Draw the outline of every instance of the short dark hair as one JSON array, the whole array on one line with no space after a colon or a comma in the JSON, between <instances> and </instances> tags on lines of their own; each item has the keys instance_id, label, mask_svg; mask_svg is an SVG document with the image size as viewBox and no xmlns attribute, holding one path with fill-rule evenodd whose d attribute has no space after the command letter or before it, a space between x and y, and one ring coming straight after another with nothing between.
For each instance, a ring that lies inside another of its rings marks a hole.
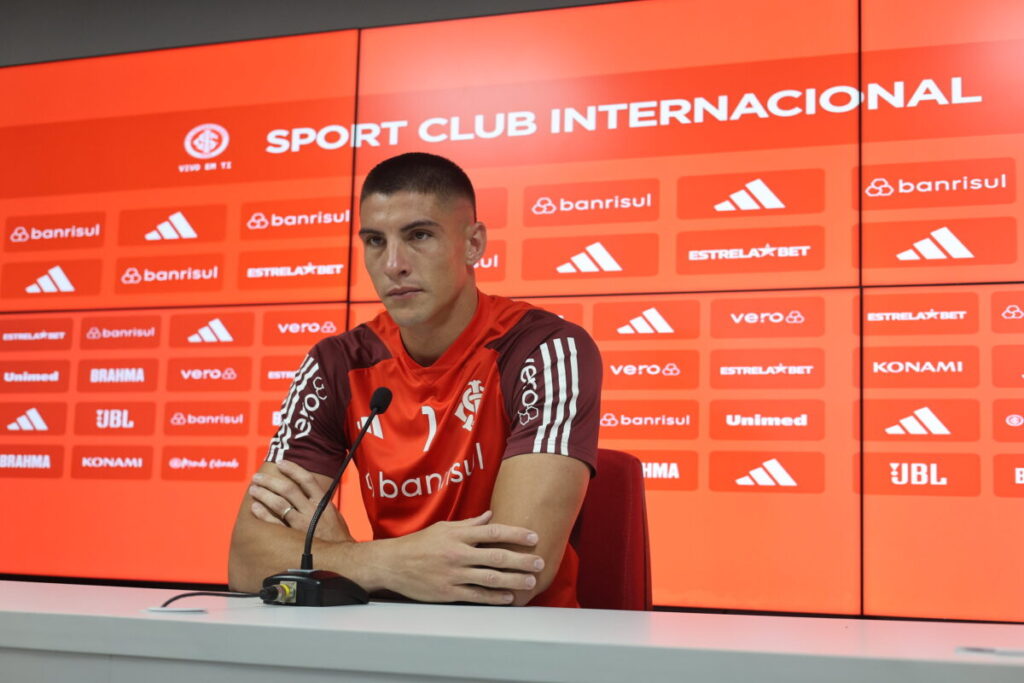
<instances>
[{"instance_id":1,"label":"short dark hair","mask_svg":"<svg viewBox=\"0 0 1024 683\"><path fill-rule=\"evenodd\" d=\"M469 177L458 165L446 158L429 153L411 152L392 157L381 162L370 171L365 180L360 195L360 201L364 201L371 194L391 195L397 192L404 191L433 195L442 199L465 198L469 201L473 209L474 220L476 216L475 192Z\"/></svg>"}]
</instances>

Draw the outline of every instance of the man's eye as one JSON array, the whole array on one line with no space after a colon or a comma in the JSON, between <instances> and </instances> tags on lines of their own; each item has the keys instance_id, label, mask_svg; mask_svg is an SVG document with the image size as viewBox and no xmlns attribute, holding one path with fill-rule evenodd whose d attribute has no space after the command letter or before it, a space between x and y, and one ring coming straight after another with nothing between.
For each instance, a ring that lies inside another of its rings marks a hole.
<instances>
[{"instance_id":1,"label":"man's eye","mask_svg":"<svg viewBox=\"0 0 1024 683\"><path fill-rule=\"evenodd\" d=\"M422 240L430 238L432 236L430 232L426 231L414 231L412 234L412 239L417 240Z\"/></svg>"},{"instance_id":2,"label":"man's eye","mask_svg":"<svg viewBox=\"0 0 1024 683\"><path fill-rule=\"evenodd\" d=\"M364 245L368 247L378 247L382 246L384 242L382 238L378 236L368 236L364 238Z\"/></svg>"}]
</instances>

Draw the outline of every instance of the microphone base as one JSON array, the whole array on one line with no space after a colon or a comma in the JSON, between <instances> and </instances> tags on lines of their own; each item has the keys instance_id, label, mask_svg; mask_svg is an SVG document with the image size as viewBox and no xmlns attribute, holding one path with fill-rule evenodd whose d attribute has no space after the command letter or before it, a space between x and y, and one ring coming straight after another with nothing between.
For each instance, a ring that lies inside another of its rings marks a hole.
<instances>
[{"instance_id":1,"label":"microphone base","mask_svg":"<svg viewBox=\"0 0 1024 683\"><path fill-rule=\"evenodd\" d=\"M367 604L370 596L363 588L348 578L327 570L316 570L290 569L264 579L261 597L266 604L305 606L335 606L355 604Z\"/></svg>"}]
</instances>

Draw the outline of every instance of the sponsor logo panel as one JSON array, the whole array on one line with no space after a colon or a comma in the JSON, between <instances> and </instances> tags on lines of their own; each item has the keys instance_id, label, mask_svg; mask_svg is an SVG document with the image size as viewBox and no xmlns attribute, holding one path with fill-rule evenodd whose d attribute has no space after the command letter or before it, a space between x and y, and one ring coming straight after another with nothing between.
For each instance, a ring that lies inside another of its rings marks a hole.
<instances>
[{"instance_id":1,"label":"sponsor logo panel","mask_svg":"<svg viewBox=\"0 0 1024 683\"><path fill-rule=\"evenodd\" d=\"M270 346L299 346L306 350L322 338L338 334L345 330L345 313L343 305L333 309L288 311L290 310L266 311L263 320L263 343Z\"/></svg>"},{"instance_id":2,"label":"sponsor logo panel","mask_svg":"<svg viewBox=\"0 0 1024 683\"><path fill-rule=\"evenodd\" d=\"M729 492L798 493L820 493L824 491L825 473L825 461L823 453L811 452L793 452L773 453L762 451L711 451L709 462L709 478L711 490Z\"/></svg>"},{"instance_id":3,"label":"sponsor logo panel","mask_svg":"<svg viewBox=\"0 0 1024 683\"><path fill-rule=\"evenodd\" d=\"M222 205L210 205L206 206L172 207L121 211L118 238L119 245L139 245L150 244L155 246L170 243L167 247L198 243L220 242L224 240L226 232L226 207Z\"/></svg>"},{"instance_id":4,"label":"sponsor logo panel","mask_svg":"<svg viewBox=\"0 0 1024 683\"><path fill-rule=\"evenodd\" d=\"M602 402L600 425L600 435L602 439L689 439L696 438L698 433L698 402L689 400L668 400L655 402L606 400Z\"/></svg>"},{"instance_id":5,"label":"sponsor logo panel","mask_svg":"<svg viewBox=\"0 0 1024 683\"><path fill-rule=\"evenodd\" d=\"M99 294L102 260L69 260L61 259L35 262L7 263L3 266L2 282L0 282L0 294L4 299L34 297L44 300L58 297L63 298Z\"/></svg>"},{"instance_id":6,"label":"sponsor logo panel","mask_svg":"<svg viewBox=\"0 0 1024 683\"><path fill-rule=\"evenodd\" d=\"M818 270L824 268L824 229L818 226L803 226L783 228L728 230L688 231L680 232L677 238L677 272L686 275L734 273L782 272Z\"/></svg>"},{"instance_id":7,"label":"sponsor logo panel","mask_svg":"<svg viewBox=\"0 0 1024 683\"><path fill-rule=\"evenodd\" d=\"M993 435L996 440L1002 442L1013 442L1024 441L1024 400L1010 399L1000 399L993 402Z\"/></svg>"},{"instance_id":8,"label":"sponsor logo panel","mask_svg":"<svg viewBox=\"0 0 1024 683\"><path fill-rule=\"evenodd\" d=\"M998 387L1019 388L1024 388L1024 345L1018 346L994 346L992 350L993 354L993 384Z\"/></svg>"},{"instance_id":9,"label":"sponsor logo panel","mask_svg":"<svg viewBox=\"0 0 1024 683\"><path fill-rule=\"evenodd\" d=\"M557 225L588 225L598 223L651 221L657 219L660 211L659 182L655 179L585 182L527 187L524 194L523 224L527 227Z\"/></svg>"},{"instance_id":10,"label":"sponsor logo panel","mask_svg":"<svg viewBox=\"0 0 1024 683\"><path fill-rule=\"evenodd\" d=\"M1024 333L1024 290L1019 291L1004 291L992 293L992 330L998 333Z\"/></svg>"},{"instance_id":11,"label":"sponsor logo panel","mask_svg":"<svg viewBox=\"0 0 1024 683\"><path fill-rule=\"evenodd\" d=\"M1007 217L988 218L962 218L941 220L863 223L861 227L863 243L863 264L865 268L900 268L976 266L1014 263L1016 259L1017 229L1015 219ZM858 249L854 249L855 262Z\"/></svg>"},{"instance_id":12,"label":"sponsor logo panel","mask_svg":"<svg viewBox=\"0 0 1024 683\"><path fill-rule=\"evenodd\" d=\"M26 446L22 445L14 446L0 445L0 477L23 478L58 478L62 475L63 467L64 451L63 447L55 445L45 446Z\"/></svg>"},{"instance_id":13,"label":"sponsor logo panel","mask_svg":"<svg viewBox=\"0 0 1024 683\"><path fill-rule=\"evenodd\" d=\"M594 308L595 321L594 330L595 338L601 340L646 340L655 341L679 339L693 339L699 337L700 315L700 306L697 300L677 301L660 300L655 302L647 302L639 299L634 301L607 303L595 303Z\"/></svg>"},{"instance_id":14,"label":"sponsor logo panel","mask_svg":"<svg viewBox=\"0 0 1024 683\"><path fill-rule=\"evenodd\" d=\"M523 240L523 280L557 280L567 282L576 279L608 278L622 276L652 276L658 273L658 235L641 233L629 235L610 235L598 237L577 237Z\"/></svg>"},{"instance_id":15,"label":"sponsor logo panel","mask_svg":"<svg viewBox=\"0 0 1024 683\"><path fill-rule=\"evenodd\" d=\"M84 212L57 215L11 216L6 221L3 247L7 252L46 251L98 247L103 246L106 229L106 215L102 212Z\"/></svg>"},{"instance_id":16,"label":"sponsor logo panel","mask_svg":"<svg viewBox=\"0 0 1024 683\"><path fill-rule=\"evenodd\" d=\"M864 439L873 441L912 442L928 441L933 443L967 441L976 441L980 434L980 402L972 399L871 399L866 400L863 405ZM854 415L855 433L859 427L856 409Z\"/></svg>"},{"instance_id":17,"label":"sponsor logo panel","mask_svg":"<svg viewBox=\"0 0 1024 683\"><path fill-rule=\"evenodd\" d=\"M72 461L71 474L72 478L141 480L150 478L153 465L153 452L150 446L120 446L113 448L105 446L75 446L72 450Z\"/></svg>"},{"instance_id":18,"label":"sponsor logo panel","mask_svg":"<svg viewBox=\"0 0 1024 683\"><path fill-rule=\"evenodd\" d=\"M947 453L937 454L919 453L868 453L864 454L864 475L865 492L869 494L952 496L977 496L980 492L980 460L977 454Z\"/></svg>"},{"instance_id":19,"label":"sponsor logo panel","mask_svg":"<svg viewBox=\"0 0 1024 683\"><path fill-rule=\"evenodd\" d=\"M1024 454L995 454L994 459L994 492L997 497L1024 497Z\"/></svg>"},{"instance_id":20,"label":"sponsor logo panel","mask_svg":"<svg viewBox=\"0 0 1024 683\"><path fill-rule=\"evenodd\" d=\"M223 312L194 313L172 315L170 319L170 346L175 347L184 347L195 349L206 347L213 348L236 346L250 346L254 339L255 317L252 312Z\"/></svg>"},{"instance_id":21,"label":"sponsor logo panel","mask_svg":"<svg viewBox=\"0 0 1024 683\"><path fill-rule=\"evenodd\" d=\"M42 350L68 350L71 346L74 321L70 318L16 318L2 317L0 321L0 350L5 351Z\"/></svg>"},{"instance_id":22,"label":"sponsor logo panel","mask_svg":"<svg viewBox=\"0 0 1024 683\"><path fill-rule=\"evenodd\" d=\"M243 253L240 257L238 284L241 289L267 289L324 287L344 292L347 286L347 276L345 272L347 253L339 248L330 250L316 249Z\"/></svg>"},{"instance_id":23,"label":"sponsor logo panel","mask_svg":"<svg viewBox=\"0 0 1024 683\"><path fill-rule=\"evenodd\" d=\"M65 360L27 360L23 361L0 361L0 393L33 393L40 392L53 393L67 391L69 384L70 362Z\"/></svg>"},{"instance_id":24,"label":"sponsor logo panel","mask_svg":"<svg viewBox=\"0 0 1024 683\"><path fill-rule=\"evenodd\" d=\"M711 435L712 439L731 440L818 440L824 438L825 402L818 400L791 400L783 402L766 400L719 400L710 402Z\"/></svg>"},{"instance_id":25,"label":"sponsor logo panel","mask_svg":"<svg viewBox=\"0 0 1024 683\"><path fill-rule=\"evenodd\" d=\"M474 265L476 276L479 281L500 281L505 279L506 263L506 243L503 241L493 241L488 243L486 254Z\"/></svg>"},{"instance_id":26,"label":"sponsor logo panel","mask_svg":"<svg viewBox=\"0 0 1024 683\"><path fill-rule=\"evenodd\" d=\"M859 175L855 168L853 175L853 206L869 210L1008 203L1014 201L1017 181L1014 160L1009 158L994 158L888 164L863 166ZM858 193L863 186L862 204L858 202Z\"/></svg>"},{"instance_id":27,"label":"sponsor logo panel","mask_svg":"<svg viewBox=\"0 0 1024 683\"><path fill-rule=\"evenodd\" d=\"M127 391L154 391L157 387L158 361L154 359L139 359L130 360L110 359L82 360L79 365L78 380L77 387L79 391L122 392Z\"/></svg>"},{"instance_id":28,"label":"sponsor logo panel","mask_svg":"<svg viewBox=\"0 0 1024 683\"><path fill-rule=\"evenodd\" d=\"M210 401L208 402L168 402L165 407L164 430L167 435L194 435L198 436L217 435L247 435L250 409L250 403L242 401Z\"/></svg>"},{"instance_id":29,"label":"sponsor logo panel","mask_svg":"<svg viewBox=\"0 0 1024 683\"><path fill-rule=\"evenodd\" d=\"M970 334L978 331L979 303L977 294L970 292L944 292L940 294L931 293L923 294L884 294L868 293L863 300L864 330L866 335L897 335ZM859 302L854 300L854 321L860 316Z\"/></svg>"},{"instance_id":30,"label":"sponsor logo panel","mask_svg":"<svg viewBox=\"0 0 1024 683\"><path fill-rule=\"evenodd\" d=\"M158 315L148 315L144 316L94 316L82 318L81 348L90 350L95 349L151 348L159 346L162 321Z\"/></svg>"},{"instance_id":31,"label":"sponsor logo panel","mask_svg":"<svg viewBox=\"0 0 1024 683\"><path fill-rule=\"evenodd\" d=\"M574 303L565 303L548 300L535 301L531 303L570 322L583 326L584 320L584 308L582 304Z\"/></svg>"},{"instance_id":32,"label":"sponsor logo panel","mask_svg":"<svg viewBox=\"0 0 1024 683\"><path fill-rule=\"evenodd\" d=\"M347 242L351 220L351 197L330 197L322 198L264 201L243 204L241 210L241 237L245 240L321 237L336 237Z\"/></svg>"},{"instance_id":33,"label":"sponsor logo panel","mask_svg":"<svg viewBox=\"0 0 1024 683\"><path fill-rule=\"evenodd\" d=\"M187 481L239 481L246 476L246 448L242 446L167 446L162 450L161 465L161 478L166 480Z\"/></svg>"},{"instance_id":34,"label":"sponsor logo panel","mask_svg":"<svg viewBox=\"0 0 1024 683\"><path fill-rule=\"evenodd\" d=\"M264 357L261 361L259 374L260 382L260 389L267 391L287 391L297 370L305 357L301 354L287 356L272 356Z\"/></svg>"},{"instance_id":35,"label":"sponsor logo panel","mask_svg":"<svg viewBox=\"0 0 1024 683\"><path fill-rule=\"evenodd\" d=\"M490 229L498 229L506 227L508 222L508 190L503 187L475 189L478 218Z\"/></svg>"},{"instance_id":36,"label":"sponsor logo panel","mask_svg":"<svg viewBox=\"0 0 1024 683\"><path fill-rule=\"evenodd\" d=\"M64 433L66 425L67 404L63 403L33 402L19 402L15 403L0 403L0 428L4 433L22 436L49 435L60 435Z\"/></svg>"},{"instance_id":37,"label":"sponsor logo panel","mask_svg":"<svg viewBox=\"0 0 1024 683\"><path fill-rule=\"evenodd\" d=\"M716 299L711 301L711 336L717 338L817 337L824 334L825 324L825 300L821 297L774 297L770 298L742 298Z\"/></svg>"},{"instance_id":38,"label":"sponsor logo panel","mask_svg":"<svg viewBox=\"0 0 1024 683\"><path fill-rule=\"evenodd\" d=\"M711 351L711 387L725 389L770 388L806 389L823 387L825 380L825 350L815 348L798 349L722 349Z\"/></svg>"},{"instance_id":39,"label":"sponsor logo panel","mask_svg":"<svg viewBox=\"0 0 1024 683\"><path fill-rule=\"evenodd\" d=\"M260 436L273 436L278 430L282 421L282 417L280 412L282 405L280 401L261 401L259 405L257 432ZM264 451L263 456L267 455Z\"/></svg>"},{"instance_id":40,"label":"sponsor logo panel","mask_svg":"<svg viewBox=\"0 0 1024 683\"><path fill-rule=\"evenodd\" d=\"M223 287L224 266L224 258L222 254L197 254L186 256L137 257L117 259L116 271L115 292L119 294L141 294L167 292L198 292L219 290Z\"/></svg>"},{"instance_id":41,"label":"sponsor logo panel","mask_svg":"<svg viewBox=\"0 0 1024 683\"><path fill-rule=\"evenodd\" d=\"M720 217L735 218L750 215L766 215L822 212L824 205L824 169L801 169L782 171L771 171L683 177L678 180L678 196L677 215L681 219Z\"/></svg>"},{"instance_id":42,"label":"sponsor logo panel","mask_svg":"<svg viewBox=\"0 0 1024 683\"><path fill-rule=\"evenodd\" d=\"M693 350L601 351L605 369L603 379L604 388L611 390L653 390L692 389L698 387L699 365L699 351Z\"/></svg>"},{"instance_id":43,"label":"sponsor logo panel","mask_svg":"<svg viewBox=\"0 0 1024 683\"><path fill-rule=\"evenodd\" d=\"M945 388L976 387L979 381L979 349L975 346L921 346L903 347L873 347L864 349L864 386L871 388ZM855 372L854 383L859 385L859 374ZM855 355L855 369L859 361Z\"/></svg>"},{"instance_id":44,"label":"sponsor logo panel","mask_svg":"<svg viewBox=\"0 0 1024 683\"><path fill-rule=\"evenodd\" d=\"M252 382L252 360L246 357L220 357L216 358L182 358L170 359L168 363L168 373L167 388L172 391L244 391L250 389Z\"/></svg>"},{"instance_id":45,"label":"sponsor logo panel","mask_svg":"<svg viewBox=\"0 0 1024 683\"><path fill-rule=\"evenodd\" d=\"M78 403L75 408L75 433L79 435L94 436L147 436L154 433L156 418L156 404L147 402L102 401Z\"/></svg>"},{"instance_id":46,"label":"sponsor logo panel","mask_svg":"<svg viewBox=\"0 0 1024 683\"><path fill-rule=\"evenodd\" d=\"M698 463L698 453L691 451L674 451L657 450L653 451L635 451L634 453L642 462L645 489L649 491L685 491L697 489Z\"/></svg>"}]
</instances>

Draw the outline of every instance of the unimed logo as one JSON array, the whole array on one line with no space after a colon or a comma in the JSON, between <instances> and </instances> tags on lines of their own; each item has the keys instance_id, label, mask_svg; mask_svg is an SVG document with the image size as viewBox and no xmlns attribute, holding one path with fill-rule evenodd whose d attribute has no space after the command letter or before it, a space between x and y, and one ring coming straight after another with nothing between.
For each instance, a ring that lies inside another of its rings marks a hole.
<instances>
[{"instance_id":1,"label":"unimed logo","mask_svg":"<svg viewBox=\"0 0 1024 683\"><path fill-rule=\"evenodd\" d=\"M769 228L733 230L685 231L678 234L677 241L677 271L681 274L707 274L773 272L818 270L824 267L824 230L818 226Z\"/></svg>"},{"instance_id":2,"label":"unimed logo","mask_svg":"<svg viewBox=\"0 0 1024 683\"><path fill-rule=\"evenodd\" d=\"M858 206L857 194L863 182L862 207L866 210L878 209L1008 203L1014 201L1017 181L1014 160L1010 158L995 158L889 164L865 166L853 172L854 192L854 207Z\"/></svg>"},{"instance_id":3,"label":"unimed logo","mask_svg":"<svg viewBox=\"0 0 1024 683\"><path fill-rule=\"evenodd\" d=\"M642 351L601 351L605 367L603 382L606 389L647 390L672 389L692 389L698 387L699 359L699 352L695 350L647 350Z\"/></svg>"},{"instance_id":4,"label":"unimed logo","mask_svg":"<svg viewBox=\"0 0 1024 683\"><path fill-rule=\"evenodd\" d=\"M640 400L632 401L602 401L600 424L601 439L687 439L696 438L698 431L698 402L687 400L669 400L653 402Z\"/></svg>"},{"instance_id":5,"label":"unimed logo","mask_svg":"<svg viewBox=\"0 0 1024 683\"><path fill-rule=\"evenodd\" d=\"M866 333L872 335L892 335L969 334L978 331L978 295L972 292L949 292L882 294L871 292L865 296L863 305L864 327ZM855 321L860 314L859 302L855 300L853 304Z\"/></svg>"},{"instance_id":6,"label":"unimed logo","mask_svg":"<svg viewBox=\"0 0 1024 683\"><path fill-rule=\"evenodd\" d=\"M71 477L76 478L99 479L147 479L151 477L153 453L149 446L119 446L115 449L105 446L75 446L72 450L72 460Z\"/></svg>"},{"instance_id":7,"label":"unimed logo","mask_svg":"<svg viewBox=\"0 0 1024 683\"><path fill-rule=\"evenodd\" d=\"M69 318L45 318L29 317L21 318L4 316L0 321L0 351L64 350L71 347L73 320Z\"/></svg>"},{"instance_id":8,"label":"unimed logo","mask_svg":"<svg viewBox=\"0 0 1024 683\"><path fill-rule=\"evenodd\" d=\"M821 297L779 297L761 298L744 297L711 300L711 336L717 338L817 337L824 334L825 300Z\"/></svg>"},{"instance_id":9,"label":"unimed logo","mask_svg":"<svg viewBox=\"0 0 1024 683\"><path fill-rule=\"evenodd\" d=\"M712 388L731 389L764 388L797 389L822 388L825 381L825 350L818 348L782 348L778 349L719 349L711 351L711 384Z\"/></svg>"},{"instance_id":10,"label":"unimed logo","mask_svg":"<svg viewBox=\"0 0 1024 683\"><path fill-rule=\"evenodd\" d=\"M70 362L65 360L27 361L0 361L0 389L5 393L41 393L62 392L67 390L69 381Z\"/></svg>"},{"instance_id":11,"label":"unimed logo","mask_svg":"<svg viewBox=\"0 0 1024 683\"><path fill-rule=\"evenodd\" d=\"M0 478L58 478L62 475L64 451L62 447L54 445L40 446L20 446L0 445Z\"/></svg>"},{"instance_id":12,"label":"unimed logo","mask_svg":"<svg viewBox=\"0 0 1024 683\"><path fill-rule=\"evenodd\" d=\"M100 212L88 212L84 213L29 216L12 216L7 219L4 246L4 250L9 252L30 251L44 251L96 247L102 246L104 238L105 213Z\"/></svg>"},{"instance_id":13,"label":"unimed logo","mask_svg":"<svg viewBox=\"0 0 1024 683\"><path fill-rule=\"evenodd\" d=\"M524 226L573 225L618 222L631 222L657 220L659 213L659 182L655 179L639 179L635 180L606 181L560 184L529 187L525 190L523 222Z\"/></svg>"},{"instance_id":14,"label":"unimed logo","mask_svg":"<svg viewBox=\"0 0 1024 683\"><path fill-rule=\"evenodd\" d=\"M170 359L168 363L168 373L167 388L172 391L243 391L251 388L251 359L246 357L218 357L216 358L182 358Z\"/></svg>"},{"instance_id":15,"label":"unimed logo","mask_svg":"<svg viewBox=\"0 0 1024 683\"><path fill-rule=\"evenodd\" d=\"M784 402L769 400L717 400L710 403L711 438L725 440L821 440L824 436L825 403L819 400L788 400Z\"/></svg>"},{"instance_id":16,"label":"unimed logo","mask_svg":"<svg viewBox=\"0 0 1024 683\"><path fill-rule=\"evenodd\" d=\"M222 402L168 402L165 407L164 432L170 435L190 434L211 435L243 435L248 433L248 418L251 408L249 402L226 401Z\"/></svg>"},{"instance_id":17,"label":"unimed logo","mask_svg":"<svg viewBox=\"0 0 1024 683\"><path fill-rule=\"evenodd\" d=\"M864 386L874 388L918 388L973 387L978 385L979 349L974 346L906 346L900 347L870 347L864 349ZM859 382L859 373L855 373L855 382Z\"/></svg>"}]
</instances>

